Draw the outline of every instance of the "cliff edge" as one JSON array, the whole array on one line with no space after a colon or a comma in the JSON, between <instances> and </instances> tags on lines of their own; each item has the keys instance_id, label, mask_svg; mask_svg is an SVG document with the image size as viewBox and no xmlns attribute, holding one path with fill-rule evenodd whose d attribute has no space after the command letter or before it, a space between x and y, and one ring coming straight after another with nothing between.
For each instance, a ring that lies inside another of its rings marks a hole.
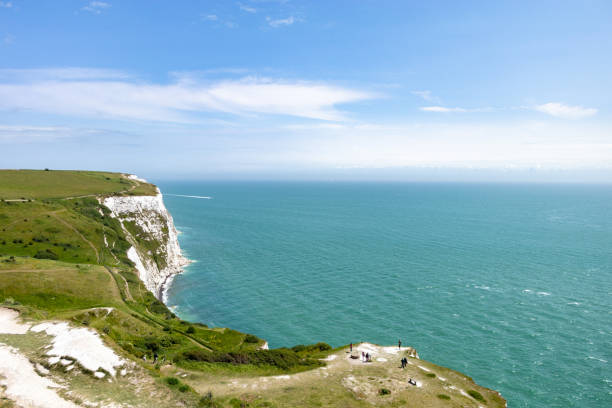
<instances>
[{"instance_id":1,"label":"cliff edge","mask_svg":"<svg viewBox=\"0 0 612 408\"><path fill-rule=\"evenodd\" d=\"M173 276L182 272L184 266L190 262L183 256L178 241L177 232L172 217L165 207L161 193L158 188L156 196L111 196L101 199L101 203L111 211L111 216L119 220L124 231L127 240L132 245L127 252L128 258L134 263L140 278L144 283L147 289L154 293L158 299L163 300L165 291Z\"/></svg>"}]
</instances>

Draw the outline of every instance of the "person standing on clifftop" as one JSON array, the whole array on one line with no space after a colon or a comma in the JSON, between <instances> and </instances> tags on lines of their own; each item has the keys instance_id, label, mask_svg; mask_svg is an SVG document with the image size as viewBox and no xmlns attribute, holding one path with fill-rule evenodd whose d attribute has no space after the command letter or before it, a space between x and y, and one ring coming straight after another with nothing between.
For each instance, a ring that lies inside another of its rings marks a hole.
<instances>
[{"instance_id":1,"label":"person standing on clifftop","mask_svg":"<svg viewBox=\"0 0 612 408\"><path fill-rule=\"evenodd\" d=\"M398 349L401 349L401 340L398 340Z\"/></svg>"},{"instance_id":2,"label":"person standing on clifftop","mask_svg":"<svg viewBox=\"0 0 612 408\"><path fill-rule=\"evenodd\" d=\"M354 344L350 343L350 350L351 354L353 350L353 345Z\"/></svg>"}]
</instances>

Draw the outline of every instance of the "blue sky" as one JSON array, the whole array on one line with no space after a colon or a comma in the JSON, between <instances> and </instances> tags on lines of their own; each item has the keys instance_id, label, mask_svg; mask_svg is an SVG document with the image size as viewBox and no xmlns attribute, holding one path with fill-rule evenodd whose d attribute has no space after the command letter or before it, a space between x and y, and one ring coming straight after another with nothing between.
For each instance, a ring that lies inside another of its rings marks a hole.
<instances>
[{"instance_id":1,"label":"blue sky","mask_svg":"<svg viewBox=\"0 0 612 408\"><path fill-rule=\"evenodd\" d=\"M0 7L0 168L82 168L131 172L154 178L324 179L461 180L609 180L612 175L612 3L605 1L418 1L299 1L295 0L193 1L2 1Z\"/></svg>"}]
</instances>

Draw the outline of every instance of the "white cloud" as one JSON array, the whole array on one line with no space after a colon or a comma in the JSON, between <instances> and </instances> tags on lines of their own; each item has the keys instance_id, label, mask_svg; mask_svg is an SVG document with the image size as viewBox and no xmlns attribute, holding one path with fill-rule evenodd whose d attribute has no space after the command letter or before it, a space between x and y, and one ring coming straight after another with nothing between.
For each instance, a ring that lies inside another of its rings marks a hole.
<instances>
[{"instance_id":1,"label":"white cloud","mask_svg":"<svg viewBox=\"0 0 612 408\"><path fill-rule=\"evenodd\" d=\"M463 113L486 112L490 112L495 109L490 107L476 108L467 108L455 107L433 106L427 106L419 108L422 111L428 112L447 113Z\"/></svg>"},{"instance_id":2,"label":"white cloud","mask_svg":"<svg viewBox=\"0 0 612 408\"><path fill-rule=\"evenodd\" d=\"M81 8L81 10L89 12L96 14L100 14L103 10L110 8L111 6L109 3L100 1L90 1L87 5Z\"/></svg>"},{"instance_id":3,"label":"white cloud","mask_svg":"<svg viewBox=\"0 0 612 408\"><path fill-rule=\"evenodd\" d=\"M104 79L81 79L88 72L76 70L76 79L67 78L66 70L60 70L61 79L51 79L53 70L47 73L37 72L43 79L25 80L0 84L0 110L26 110L72 116L99 117L116 119L179 122L196 122L197 115L207 112L221 112L241 115L258 114L285 115L330 121L345 120L344 114L337 109L338 105L374 98L374 94L327 84L301 81L288 81L249 77L241 79L204 83L183 76L176 82L168 84L151 84L118 78Z\"/></svg>"},{"instance_id":4,"label":"white cloud","mask_svg":"<svg viewBox=\"0 0 612 408\"><path fill-rule=\"evenodd\" d=\"M561 118L570 119L579 119L595 115L599 111L594 108L587 108L580 106L570 106L560 103L556 102L546 103L547 104L538 105L534 107L535 110L553 116Z\"/></svg>"},{"instance_id":5,"label":"white cloud","mask_svg":"<svg viewBox=\"0 0 612 408\"><path fill-rule=\"evenodd\" d=\"M431 106L426 106L428 107L421 107L420 110L428 112L437 112L441 113L458 112L468 112L468 110L464 108L456 107Z\"/></svg>"},{"instance_id":6,"label":"white cloud","mask_svg":"<svg viewBox=\"0 0 612 408\"><path fill-rule=\"evenodd\" d=\"M271 27L278 28L278 27L291 25L297 20L292 16L290 16L284 19L273 19L269 17L266 17L266 20Z\"/></svg>"},{"instance_id":7,"label":"white cloud","mask_svg":"<svg viewBox=\"0 0 612 408\"><path fill-rule=\"evenodd\" d=\"M46 68L24 69L0 69L0 82L16 81L20 82L27 81L62 80L84 80L93 79L97 80L120 79L127 79L131 76L122 71L110 69L104 69L72 67L68 68Z\"/></svg>"},{"instance_id":8,"label":"white cloud","mask_svg":"<svg viewBox=\"0 0 612 408\"><path fill-rule=\"evenodd\" d=\"M11 1L0 1L0 8L12 8L13 5Z\"/></svg>"},{"instance_id":9,"label":"white cloud","mask_svg":"<svg viewBox=\"0 0 612 408\"><path fill-rule=\"evenodd\" d=\"M422 91L411 91L412 94L418 96L427 101L437 101L438 98L433 97L430 90L424 90Z\"/></svg>"},{"instance_id":10,"label":"white cloud","mask_svg":"<svg viewBox=\"0 0 612 408\"><path fill-rule=\"evenodd\" d=\"M32 126L0 125L0 143L13 143L17 142L22 143L26 143L36 141L47 141L74 136L70 128L63 127L43 126Z\"/></svg>"},{"instance_id":11,"label":"white cloud","mask_svg":"<svg viewBox=\"0 0 612 408\"><path fill-rule=\"evenodd\" d=\"M257 11L257 9L253 7L239 3L238 3L240 10L250 13L256 13Z\"/></svg>"},{"instance_id":12,"label":"white cloud","mask_svg":"<svg viewBox=\"0 0 612 408\"><path fill-rule=\"evenodd\" d=\"M218 20L218 16L214 14L207 14L202 16L202 19L208 21L216 21Z\"/></svg>"},{"instance_id":13,"label":"white cloud","mask_svg":"<svg viewBox=\"0 0 612 408\"><path fill-rule=\"evenodd\" d=\"M297 141L280 156L289 163L306 167L376 168L423 167L461 168L557 168L612 167L612 143L608 137L612 129L609 125L588 125L573 123L518 121L512 120L504 123L463 123L459 124L421 123L395 125L355 124L346 123L341 126L305 126L288 128L293 131L291 140Z\"/></svg>"}]
</instances>

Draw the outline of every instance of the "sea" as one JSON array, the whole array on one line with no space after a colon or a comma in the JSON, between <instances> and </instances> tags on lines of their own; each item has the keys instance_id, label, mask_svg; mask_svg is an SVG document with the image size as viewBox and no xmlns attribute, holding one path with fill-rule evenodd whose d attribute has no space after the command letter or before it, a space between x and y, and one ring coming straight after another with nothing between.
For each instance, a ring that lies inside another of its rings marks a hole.
<instances>
[{"instance_id":1,"label":"sea","mask_svg":"<svg viewBox=\"0 0 612 408\"><path fill-rule=\"evenodd\" d=\"M511 407L612 407L612 185L310 182L235 182L157 181L179 232L179 242L186 256L195 262L173 281L168 293L168 304L183 318L255 334L275 348L323 341L335 346L364 341L387 345L401 343L415 347L421 358L468 374L479 384L500 391Z\"/></svg>"}]
</instances>

